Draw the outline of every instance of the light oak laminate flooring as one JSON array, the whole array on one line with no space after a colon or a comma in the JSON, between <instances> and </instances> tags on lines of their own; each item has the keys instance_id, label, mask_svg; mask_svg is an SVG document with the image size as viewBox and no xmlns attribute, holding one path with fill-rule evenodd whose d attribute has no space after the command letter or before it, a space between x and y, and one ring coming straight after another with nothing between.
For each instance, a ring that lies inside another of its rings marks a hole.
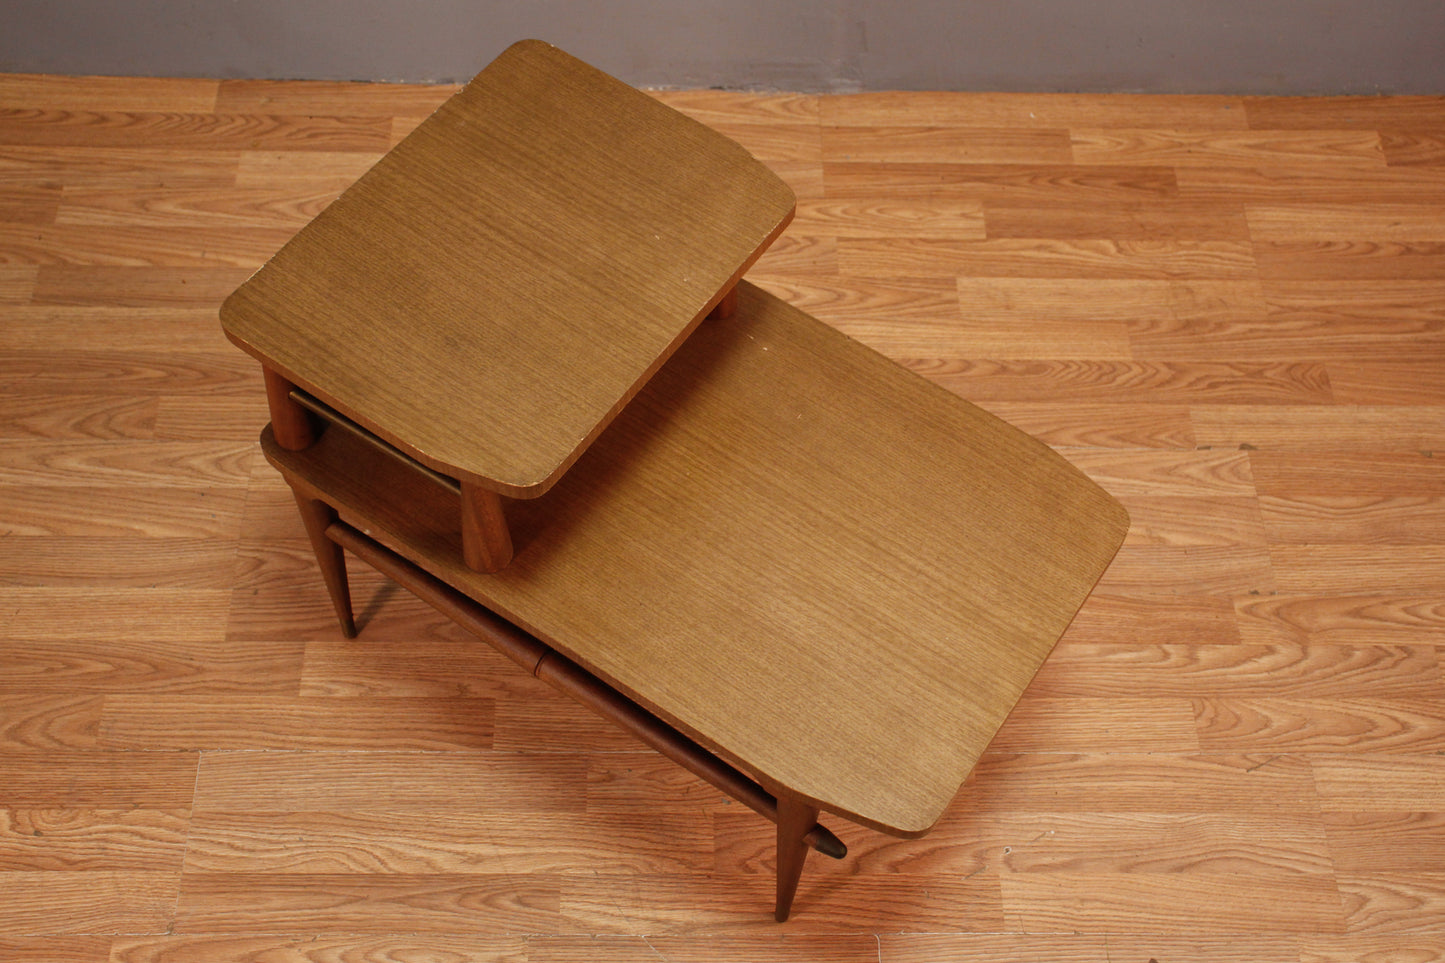
<instances>
[{"instance_id":1,"label":"light oak laminate flooring","mask_svg":"<svg viewBox=\"0 0 1445 963\"><path fill-rule=\"evenodd\" d=\"M657 95L744 144L795 188L798 218L749 275L757 283L1050 443L1124 501L1135 521L1124 550L934 833L904 842L836 822L852 853L842 864L811 856L791 922L770 921L772 827L546 688L372 573L355 573L361 639L341 640L288 492L257 452L265 408L259 370L222 338L215 312L223 296L454 89L388 85L0 76L0 959L93 962L422 960L603 961L1174 961L1314 963L1445 960L1445 99L1310 99L910 93L817 97L686 90Z\"/></svg>"}]
</instances>

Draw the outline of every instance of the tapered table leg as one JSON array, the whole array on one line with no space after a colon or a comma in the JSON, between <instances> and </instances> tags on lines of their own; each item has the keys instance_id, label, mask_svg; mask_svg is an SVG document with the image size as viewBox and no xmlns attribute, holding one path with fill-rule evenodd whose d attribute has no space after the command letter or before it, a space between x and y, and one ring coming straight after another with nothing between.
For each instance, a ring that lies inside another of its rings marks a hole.
<instances>
[{"instance_id":1,"label":"tapered table leg","mask_svg":"<svg viewBox=\"0 0 1445 963\"><path fill-rule=\"evenodd\" d=\"M726 319L732 317L736 312L738 304L738 294L736 284L723 295L723 296L717 305L707 315L707 319Z\"/></svg>"},{"instance_id":2,"label":"tapered table leg","mask_svg":"<svg viewBox=\"0 0 1445 963\"><path fill-rule=\"evenodd\" d=\"M337 512L326 503L308 497L299 490L292 488L299 510L345 638L356 638L357 632L353 615L343 549L324 534L327 528L337 520Z\"/></svg>"},{"instance_id":3,"label":"tapered table leg","mask_svg":"<svg viewBox=\"0 0 1445 963\"><path fill-rule=\"evenodd\" d=\"M513 553L513 545L499 494L463 481L461 485L461 525L464 559L469 568L488 573L499 571L510 563Z\"/></svg>"},{"instance_id":4,"label":"tapered table leg","mask_svg":"<svg viewBox=\"0 0 1445 963\"><path fill-rule=\"evenodd\" d=\"M263 366L263 371L273 433L278 445L289 450L297 451L307 449L316 440L316 431L309 413L289 396L295 385L268 367Z\"/></svg>"},{"instance_id":5,"label":"tapered table leg","mask_svg":"<svg viewBox=\"0 0 1445 963\"><path fill-rule=\"evenodd\" d=\"M788 918L809 846L804 837L815 827L819 809L785 793L780 793L777 798L777 873L775 917L778 922L784 922Z\"/></svg>"}]
</instances>

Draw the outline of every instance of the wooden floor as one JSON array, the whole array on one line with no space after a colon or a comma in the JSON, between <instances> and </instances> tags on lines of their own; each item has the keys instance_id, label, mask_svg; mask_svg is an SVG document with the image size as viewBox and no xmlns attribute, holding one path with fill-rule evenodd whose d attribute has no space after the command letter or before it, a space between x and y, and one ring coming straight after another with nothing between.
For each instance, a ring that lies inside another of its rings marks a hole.
<instances>
[{"instance_id":1,"label":"wooden floor","mask_svg":"<svg viewBox=\"0 0 1445 963\"><path fill-rule=\"evenodd\" d=\"M935 833L906 843L832 821L853 852L842 864L811 856L791 922L771 922L771 826L528 678L376 576L356 574L362 639L341 640L287 491L257 453L265 410L258 368L220 336L219 301L450 91L419 87L0 77L0 960L73 963L217 961L882 961L1312 963L1445 960L1445 98L1313 100L910 94L821 97L669 92L665 100L736 137L787 178L801 198L796 222L750 275L773 291L1049 442L1127 503L1134 527L1119 558Z\"/></svg>"}]
</instances>

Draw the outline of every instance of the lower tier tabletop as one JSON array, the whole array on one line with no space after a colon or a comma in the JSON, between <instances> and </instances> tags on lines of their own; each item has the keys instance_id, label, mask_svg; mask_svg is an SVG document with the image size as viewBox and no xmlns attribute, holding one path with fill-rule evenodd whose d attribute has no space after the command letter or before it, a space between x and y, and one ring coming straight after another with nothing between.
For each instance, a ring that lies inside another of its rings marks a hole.
<instances>
[{"instance_id":1,"label":"lower tier tabletop","mask_svg":"<svg viewBox=\"0 0 1445 963\"><path fill-rule=\"evenodd\" d=\"M456 495L342 431L328 431L308 450L292 453L263 438L271 462L317 490L353 524L559 651L722 758L827 810L895 835L919 836L936 822L1118 549L1129 521L1116 501L1040 442L745 282L734 317L702 324L553 489L538 499L506 503L516 556L499 574L477 573L462 562Z\"/></svg>"}]
</instances>

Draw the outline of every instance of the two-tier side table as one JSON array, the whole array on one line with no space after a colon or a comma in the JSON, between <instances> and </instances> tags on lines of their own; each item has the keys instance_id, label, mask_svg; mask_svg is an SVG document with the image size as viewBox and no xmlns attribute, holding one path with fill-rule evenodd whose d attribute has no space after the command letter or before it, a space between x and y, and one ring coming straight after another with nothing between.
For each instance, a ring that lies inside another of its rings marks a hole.
<instances>
[{"instance_id":1,"label":"two-tier side table","mask_svg":"<svg viewBox=\"0 0 1445 963\"><path fill-rule=\"evenodd\" d=\"M808 847L841 858L844 846L816 820L821 810L903 838L923 835L938 819L1120 546L1129 520L1117 502L1043 444L740 278L791 219L795 201L787 186L734 142L544 43L514 44L336 200L223 305L225 333L264 366L271 413L262 448L292 487L345 634L354 635L344 553L372 564L521 663L777 823L777 919L787 918Z\"/></svg>"}]
</instances>

